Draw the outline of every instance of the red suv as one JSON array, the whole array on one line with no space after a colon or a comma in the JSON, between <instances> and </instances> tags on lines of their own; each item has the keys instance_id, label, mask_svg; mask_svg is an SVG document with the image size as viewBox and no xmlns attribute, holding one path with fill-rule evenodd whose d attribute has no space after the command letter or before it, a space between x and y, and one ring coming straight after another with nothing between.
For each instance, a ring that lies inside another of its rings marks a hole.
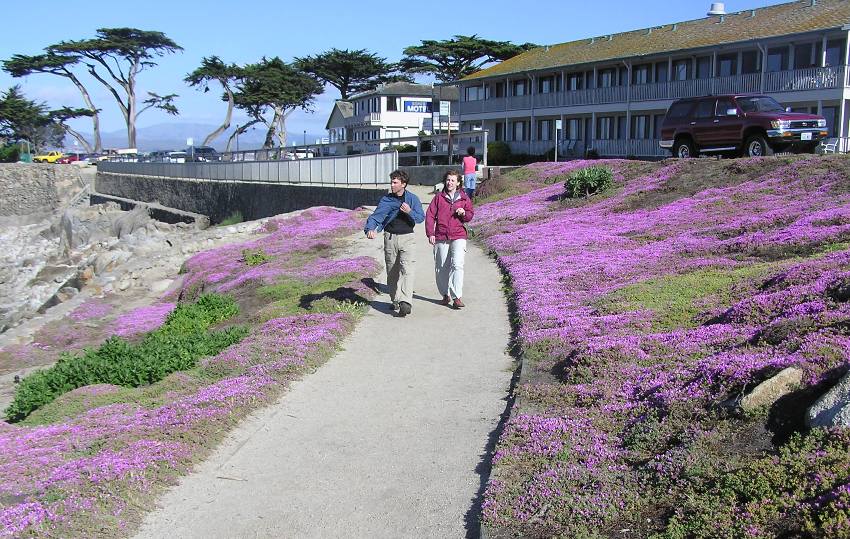
<instances>
[{"instance_id":1,"label":"red suv","mask_svg":"<svg viewBox=\"0 0 850 539\"><path fill-rule=\"evenodd\" d=\"M825 119L818 115L789 112L771 97L762 95L720 95L676 100L669 108L663 122L661 132L661 147L669 149L674 157L684 158L697 156L701 153L733 153L746 156L767 156L779 151L813 152L820 141L828 136Z\"/></svg>"}]
</instances>

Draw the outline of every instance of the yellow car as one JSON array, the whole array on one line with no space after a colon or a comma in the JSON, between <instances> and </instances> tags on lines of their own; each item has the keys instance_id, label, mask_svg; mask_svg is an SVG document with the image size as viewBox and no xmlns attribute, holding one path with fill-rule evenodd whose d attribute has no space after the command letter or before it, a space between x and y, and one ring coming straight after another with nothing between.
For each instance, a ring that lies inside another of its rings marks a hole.
<instances>
[{"instance_id":1,"label":"yellow car","mask_svg":"<svg viewBox=\"0 0 850 539\"><path fill-rule=\"evenodd\" d=\"M49 163L56 163L59 159L63 157L62 152L56 151L47 152L49 153L34 156L32 160L36 163L40 163L42 162Z\"/></svg>"}]
</instances>

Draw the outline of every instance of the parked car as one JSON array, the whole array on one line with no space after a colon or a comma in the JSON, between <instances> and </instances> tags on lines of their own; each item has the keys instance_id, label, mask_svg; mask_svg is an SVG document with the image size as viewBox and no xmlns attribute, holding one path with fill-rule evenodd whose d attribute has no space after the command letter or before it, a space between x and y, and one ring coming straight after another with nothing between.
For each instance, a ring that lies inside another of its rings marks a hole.
<instances>
[{"instance_id":1,"label":"parked car","mask_svg":"<svg viewBox=\"0 0 850 539\"><path fill-rule=\"evenodd\" d=\"M168 152L168 156L166 161L172 163L184 163L188 160L188 156L186 152L182 151L175 151L171 152Z\"/></svg>"},{"instance_id":2,"label":"parked car","mask_svg":"<svg viewBox=\"0 0 850 539\"><path fill-rule=\"evenodd\" d=\"M63 157L63 153L58 151L51 151L46 153L34 156L33 158L33 162L38 163L55 163Z\"/></svg>"},{"instance_id":3,"label":"parked car","mask_svg":"<svg viewBox=\"0 0 850 539\"><path fill-rule=\"evenodd\" d=\"M83 158L84 154L69 154L65 155L56 161L57 163L64 164L68 164L79 161Z\"/></svg>"},{"instance_id":4,"label":"parked car","mask_svg":"<svg viewBox=\"0 0 850 539\"><path fill-rule=\"evenodd\" d=\"M220 161L220 156L214 148L206 146L195 146L197 147L185 149L185 153L191 157L188 160L203 162L214 161Z\"/></svg>"},{"instance_id":5,"label":"parked car","mask_svg":"<svg viewBox=\"0 0 850 539\"><path fill-rule=\"evenodd\" d=\"M660 146L671 151L672 155L679 158L696 157L701 153L730 153L752 157L772 155L776 152L788 151L813 153L821 140L827 137L826 120L820 115L789 112L771 97L763 95L718 95L676 100L669 108L662 124Z\"/></svg>"}]
</instances>

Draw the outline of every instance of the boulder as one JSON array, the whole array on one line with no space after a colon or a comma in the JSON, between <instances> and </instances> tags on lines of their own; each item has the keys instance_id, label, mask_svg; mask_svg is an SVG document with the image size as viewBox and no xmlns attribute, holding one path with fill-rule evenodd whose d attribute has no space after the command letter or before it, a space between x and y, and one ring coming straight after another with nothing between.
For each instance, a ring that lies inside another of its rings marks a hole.
<instances>
[{"instance_id":1,"label":"boulder","mask_svg":"<svg viewBox=\"0 0 850 539\"><path fill-rule=\"evenodd\" d=\"M88 242L91 236L89 228L79 220L72 209L66 209L60 217L58 234L60 239L60 249L66 256L70 254L71 250L78 248Z\"/></svg>"},{"instance_id":2,"label":"boulder","mask_svg":"<svg viewBox=\"0 0 850 539\"><path fill-rule=\"evenodd\" d=\"M121 214L112 222L112 234L120 239L131 234L137 230L145 228L150 219L147 207L142 206L138 206L132 210Z\"/></svg>"},{"instance_id":3,"label":"boulder","mask_svg":"<svg viewBox=\"0 0 850 539\"><path fill-rule=\"evenodd\" d=\"M740 408L746 412L750 412L763 407L769 407L782 397L790 393L800 386L802 382L802 372L799 368L793 367L787 367L774 376L758 385L748 394L743 397L740 403Z\"/></svg>"},{"instance_id":4,"label":"boulder","mask_svg":"<svg viewBox=\"0 0 850 539\"><path fill-rule=\"evenodd\" d=\"M831 427L835 426L850 427L850 373L844 375L836 385L822 396L806 411L806 422L809 427Z\"/></svg>"}]
</instances>

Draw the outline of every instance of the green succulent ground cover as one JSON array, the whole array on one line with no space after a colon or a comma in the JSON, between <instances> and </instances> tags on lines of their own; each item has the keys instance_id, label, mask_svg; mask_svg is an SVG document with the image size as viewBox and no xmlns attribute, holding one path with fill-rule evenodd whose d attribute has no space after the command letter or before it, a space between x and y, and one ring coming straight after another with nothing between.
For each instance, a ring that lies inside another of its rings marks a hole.
<instances>
[{"instance_id":1,"label":"green succulent ground cover","mask_svg":"<svg viewBox=\"0 0 850 539\"><path fill-rule=\"evenodd\" d=\"M207 293L194 303L178 305L160 328L150 333L135 345L117 336L110 337L101 347L87 350L80 355L63 353L55 365L24 378L17 388L13 402L5 411L9 421L20 421L37 409L52 401L58 396L77 388L95 384L109 384L128 387L137 387L158 382L173 372L193 368L198 358L216 353L243 338L248 333L245 327L233 327L218 331L210 331L210 327L237 314L238 309L232 298Z\"/></svg>"}]
</instances>

